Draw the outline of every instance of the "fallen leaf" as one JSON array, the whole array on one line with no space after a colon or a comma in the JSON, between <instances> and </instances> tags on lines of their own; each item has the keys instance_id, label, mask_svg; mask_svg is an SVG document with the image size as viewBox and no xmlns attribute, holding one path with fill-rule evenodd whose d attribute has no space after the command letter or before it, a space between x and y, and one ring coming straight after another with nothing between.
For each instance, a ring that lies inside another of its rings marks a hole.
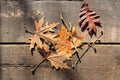
<instances>
[{"instance_id":1,"label":"fallen leaf","mask_svg":"<svg viewBox=\"0 0 120 80\"><path fill-rule=\"evenodd\" d=\"M57 69L62 68L68 68L69 69L68 65L66 65L68 64L63 61L67 60L71 60L71 58L69 58L73 55L71 54L69 54L60 52L56 54L52 54L48 57L47 58L50 62L52 66L53 66Z\"/></svg>"},{"instance_id":2,"label":"fallen leaf","mask_svg":"<svg viewBox=\"0 0 120 80\"><path fill-rule=\"evenodd\" d=\"M31 45L30 43L30 49L35 48L35 43L37 46L37 48L41 48L42 46L42 42L40 40L39 36L35 34L30 40Z\"/></svg>"},{"instance_id":3,"label":"fallen leaf","mask_svg":"<svg viewBox=\"0 0 120 80\"><path fill-rule=\"evenodd\" d=\"M81 10L79 15L80 17L79 24L83 32L87 27L87 29L90 35L96 34L97 30L96 25L100 26L101 28L101 24L99 19L100 17L97 13L89 8L88 4L84 3L81 8L83 9Z\"/></svg>"},{"instance_id":4,"label":"fallen leaf","mask_svg":"<svg viewBox=\"0 0 120 80\"><path fill-rule=\"evenodd\" d=\"M43 28L44 18L43 18L41 19L37 22L36 20L35 23L35 28L36 28L34 36L32 37L30 43L31 43L30 45L30 49L32 49L36 47L38 51L42 56L43 57L49 61L50 61L51 65L55 67L56 69L63 68L68 68L69 70L69 66L67 64L66 60L71 60L72 55L75 53L75 49L72 48L79 46L80 45L81 45L82 38L79 36L78 35L76 30L75 27L71 27L71 31L67 30L65 26L63 25L61 26L61 30L54 34L50 33L52 32L54 27L57 27L55 26L59 24L58 23L54 23L50 24L47 22L46 23L44 27ZM54 47L55 49L56 50L51 50L50 51L51 47ZM53 44L53 45L54 46L50 46L49 44L50 43ZM52 43L58 43L56 44L55 44Z\"/></svg>"},{"instance_id":5,"label":"fallen leaf","mask_svg":"<svg viewBox=\"0 0 120 80\"><path fill-rule=\"evenodd\" d=\"M61 44L57 44L55 45L56 53L49 55L47 58L50 62L52 66L54 66L56 69L61 68L68 68L69 70L69 68L66 62L63 61L67 60L70 60L72 56L75 52L75 50L71 48L73 48L78 46L82 43L81 40L82 42L82 37L78 37L77 34L77 30L76 32L75 28L72 28L72 32L69 32L63 24L61 27L61 30L59 31L58 32L55 38L56 38L57 41L63 43L61 46ZM70 38L71 36L72 38L73 39Z\"/></svg>"},{"instance_id":6,"label":"fallen leaf","mask_svg":"<svg viewBox=\"0 0 120 80\"><path fill-rule=\"evenodd\" d=\"M57 41L55 41L54 36L56 36L52 34L51 31L53 31L53 27L54 28L60 23L55 23L49 24L47 21L44 27L43 25L44 23L44 18L39 19L41 20L35 21L35 30L34 35L30 40L30 50L31 50L36 47L36 48L44 48L43 43L43 42L46 43L44 42L49 43L50 42L57 43ZM41 50L43 49L39 49Z\"/></svg>"}]
</instances>

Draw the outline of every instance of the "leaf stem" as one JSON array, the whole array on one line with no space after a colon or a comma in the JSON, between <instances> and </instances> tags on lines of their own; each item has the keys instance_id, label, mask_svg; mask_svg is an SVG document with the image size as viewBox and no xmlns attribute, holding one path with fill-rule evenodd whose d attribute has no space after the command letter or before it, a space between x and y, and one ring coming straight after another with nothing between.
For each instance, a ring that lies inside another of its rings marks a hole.
<instances>
[{"instance_id":1,"label":"leaf stem","mask_svg":"<svg viewBox=\"0 0 120 80\"><path fill-rule=\"evenodd\" d=\"M88 51L92 46L93 49L93 46L92 45L96 43L100 38L103 34L103 31L101 31L101 34L99 36L93 43L89 44L88 43L88 47L79 58L80 58L80 61L82 57L83 59L83 57ZM77 59L74 64L73 66L75 66L76 64L76 67L79 61L79 59Z\"/></svg>"},{"instance_id":2,"label":"leaf stem","mask_svg":"<svg viewBox=\"0 0 120 80\"><path fill-rule=\"evenodd\" d=\"M32 69L31 70L32 74L34 75L36 70L37 70L37 68L44 62L48 60L46 59L44 59Z\"/></svg>"},{"instance_id":3,"label":"leaf stem","mask_svg":"<svg viewBox=\"0 0 120 80\"><path fill-rule=\"evenodd\" d=\"M77 57L79 62L81 62L80 58L78 52L79 54L79 52L76 45L75 44L72 38L73 37L72 34L72 27L70 23L69 26L67 24L64 19L62 13L61 15L61 20L63 24L66 28L71 34L70 37L72 39L70 39L74 46L76 52L75 53Z\"/></svg>"},{"instance_id":4,"label":"leaf stem","mask_svg":"<svg viewBox=\"0 0 120 80\"><path fill-rule=\"evenodd\" d=\"M27 30L25 30L27 34L28 33L29 33L33 35L35 34L42 38L47 40L49 43L49 41L55 44L58 44L65 45L57 41L52 39L49 37L48 37L41 33L38 33L34 32L34 33Z\"/></svg>"},{"instance_id":5,"label":"leaf stem","mask_svg":"<svg viewBox=\"0 0 120 80\"><path fill-rule=\"evenodd\" d=\"M26 33L30 33L30 34L34 35L34 33L27 30L25 30Z\"/></svg>"},{"instance_id":6,"label":"leaf stem","mask_svg":"<svg viewBox=\"0 0 120 80\"><path fill-rule=\"evenodd\" d=\"M61 13L60 18L63 24L69 32L70 28L67 24L63 17L63 13L62 15Z\"/></svg>"}]
</instances>

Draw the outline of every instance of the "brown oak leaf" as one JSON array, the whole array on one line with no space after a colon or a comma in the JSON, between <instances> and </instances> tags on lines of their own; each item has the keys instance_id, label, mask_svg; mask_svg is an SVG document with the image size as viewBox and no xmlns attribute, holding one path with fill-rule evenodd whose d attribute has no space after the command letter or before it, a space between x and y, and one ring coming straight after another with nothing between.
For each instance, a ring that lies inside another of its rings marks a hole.
<instances>
[{"instance_id":1,"label":"brown oak leaf","mask_svg":"<svg viewBox=\"0 0 120 80\"><path fill-rule=\"evenodd\" d=\"M40 37L39 36L35 34L32 38L28 39L30 40L30 45L31 55L33 55L33 51L35 48L37 44L37 48L41 48L42 46L42 42L40 41Z\"/></svg>"},{"instance_id":2,"label":"brown oak leaf","mask_svg":"<svg viewBox=\"0 0 120 80\"><path fill-rule=\"evenodd\" d=\"M60 53L52 54L48 57L47 56L47 60L49 60L52 66L53 66L57 69L62 68L68 68L69 70L69 68L66 62L63 61L67 60L71 60L71 58L69 58L73 55L71 54L66 53L62 52L58 52Z\"/></svg>"},{"instance_id":3,"label":"brown oak leaf","mask_svg":"<svg viewBox=\"0 0 120 80\"><path fill-rule=\"evenodd\" d=\"M49 24L47 21L44 27L43 26L44 21L44 17L39 20L37 21L39 22L35 21L35 29L36 27L35 34L36 34L41 38L47 41L54 42L52 43L57 42L54 40L54 36L56 35L50 34L53 30L53 28L54 28L60 23L55 23Z\"/></svg>"},{"instance_id":4,"label":"brown oak leaf","mask_svg":"<svg viewBox=\"0 0 120 80\"><path fill-rule=\"evenodd\" d=\"M30 37L30 49L32 52L35 47L38 49L39 48L44 48L43 45L43 41L45 44L45 42L49 43L47 42L53 42L54 43L58 41L55 41L54 36L56 35L52 34L51 35L51 31L53 31L53 27L54 28L60 23L55 23L49 24L47 21L44 27L43 25L44 21L44 18L39 19L41 20L35 21L35 30L34 35L31 39Z\"/></svg>"}]
</instances>

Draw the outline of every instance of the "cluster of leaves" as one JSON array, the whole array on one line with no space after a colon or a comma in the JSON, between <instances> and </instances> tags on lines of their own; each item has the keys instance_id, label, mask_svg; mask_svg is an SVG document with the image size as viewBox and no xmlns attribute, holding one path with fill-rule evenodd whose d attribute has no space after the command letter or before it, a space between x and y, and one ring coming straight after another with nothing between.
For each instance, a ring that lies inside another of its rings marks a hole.
<instances>
[{"instance_id":1,"label":"cluster of leaves","mask_svg":"<svg viewBox=\"0 0 120 80\"><path fill-rule=\"evenodd\" d=\"M76 62L76 65L80 59L85 53L80 57L79 56L79 49L81 48L83 36L78 35L78 34L75 27L71 26L71 24L67 25L62 16L61 14L61 20L63 24L61 25L58 24L60 23L53 23L49 24L47 21L45 24L44 19L44 17L37 21L35 21L35 32L32 34L34 34L30 39L30 47L31 53L33 56L33 52L36 48L41 55L44 58L42 62L41 62L31 70L34 71L35 71L39 65L45 61L49 61L51 64L55 69L64 68L70 68L67 63L67 60L71 60L73 55L76 54L78 59ZM82 30L86 28L87 28L88 32L92 35L93 34L92 32L96 33L97 28L96 27L97 24L100 24L99 17L96 13L88 8L88 4L84 3L82 6L82 10L80 12L80 18L79 23ZM56 29L53 29L59 26L61 26L61 28L59 31L57 28L57 32L53 31ZM98 40L97 38L96 42ZM91 47L90 45L89 49Z\"/></svg>"},{"instance_id":2,"label":"cluster of leaves","mask_svg":"<svg viewBox=\"0 0 120 80\"><path fill-rule=\"evenodd\" d=\"M70 58L76 51L75 52L75 47L76 47L80 46L82 41L82 37L80 36L78 36L77 31L76 32L75 27L72 27L70 31L64 26L66 25L62 25L61 28L61 30L56 33L52 33L54 32L53 28L54 28L60 23L56 23L48 24L48 23L47 21L44 27L43 26L44 18L42 18L38 21L39 22L35 21L35 27L36 29L34 33L35 33L33 37L31 38L30 39L30 47L32 55L33 55L33 50L36 48L42 56L43 57L47 60L50 61L51 65L55 67L56 69L61 68L69 68L66 63L65 61L67 60L71 60L71 58Z\"/></svg>"}]
</instances>

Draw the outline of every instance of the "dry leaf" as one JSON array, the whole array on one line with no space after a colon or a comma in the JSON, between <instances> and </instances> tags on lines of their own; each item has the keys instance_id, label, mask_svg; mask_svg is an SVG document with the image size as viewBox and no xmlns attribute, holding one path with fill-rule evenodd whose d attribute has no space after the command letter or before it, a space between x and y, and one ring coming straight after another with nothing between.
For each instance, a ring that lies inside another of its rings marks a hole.
<instances>
[{"instance_id":1,"label":"dry leaf","mask_svg":"<svg viewBox=\"0 0 120 80\"><path fill-rule=\"evenodd\" d=\"M43 47L44 49L43 42L47 42L47 43L51 42L55 43L56 42L54 38L54 35L50 33L52 32L50 31L54 31L52 29L58 25L60 23L55 23L49 24L47 21L46 23L44 27L43 28L44 18L42 18L39 20L37 21L39 22L35 21L35 32L34 36L30 39L30 50L34 49L36 47L37 49L38 47L41 51ZM36 45L37 46L35 46L35 45Z\"/></svg>"},{"instance_id":2,"label":"dry leaf","mask_svg":"<svg viewBox=\"0 0 120 80\"><path fill-rule=\"evenodd\" d=\"M44 18L42 18L39 20L37 21L39 22L35 21L35 27L36 29L35 34L36 34L41 38L47 41L49 41L55 43L56 42L53 37L55 36L49 33L54 30L51 30L56 27L59 23L55 23L49 24L47 21L44 27L43 26Z\"/></svg>"},{"instance_id":3,"label":"dry leaf","mask_svg":"<svg viewBox=\"0 0 120 80\"><path fill-rule=\"evenodd\" d=\"M49 24L47 21L44 25L44 17L37 21L35 21L35 29L33 37L30 40L30 50L33 51L33 49L37 48L38 52L41 54L44 59L44 60L37 65L33 71L35 71L38 66L45 61L49 61L53 67L54 66L57 69L61 68L65 68L70 69L70 68L67 63L67 60L72 60L72 58L73 54L77 54L78 61L80 61L79 52L78 48L80 48L80 46L82 43L82 41L83 37L78 35L77 31L76 31L75 27L71 26L71 24L67 25L65 21L63 20L63 16L61 16L61 19L64 25L61 26L61 30L53 34L52 32L54 32L53 28L54 28L60 23L53 23ZM84 3L86 4L83 4L82 9L80 12L80 18L79 23L81 28L84 29L88 28L87 29L90 35L92 32L96 33L97 31L96 25L100 25L101 24L99 18L100 16L96 14L97 13L89 9L88 4ZM82 55L83 56L85 53L82 54ZM89 49L88 47L87 51Z\"/></svg>"},{"instance_id":4,"label":"dry leaf","mask_svg":"<svg viewBox=\"0 0 120 80\"><path fill-rule=\"evenodd\" d=\"M53 66L57 69L62 68L68 68L69 69L68 65L66 65L68 64L63 61L67 60L71 60L71 58L69 58L73 55L71 54L69 54L60 52L56 54L52 54L48 57L47 58L50 62L52 66Z\"/></svg>"},{"instance_id":5,"label":"dry leaf","mask_svg":"<svg viewBox=\"0 0 120 80\"><path fill-rule=\"evenodd\" d=\"M31 45L30 43L30 49L35 48L35 43L37 46L37 48L41 48L42 46L42 42L40 40L39 36L35 34L30 40Z\"/></svg>"},{"instance_id":6,"label":"dry leaf","mask_svg":"<svg viewBox=\"0 0 120 80\"><path fill-rule=\"evenodd\" d=\"M75 52L74 48L73 50L72 48L73 48L80 45L82 40L82 38L77 36L77 32L76 32L75 28L72 28L72 32L70 32L66 29L64 25L63 24L60 31L58 31L58 32L55 38L56 38L58 42L62 42L63 44L64 45L59 44L55 45L56 53L54 54L49 55L47 59L50 61L51 65L55 67L56 69L61 68L69 68L66 62L63 61L67 60L70 60L70 56L71 58L72 56ZM72 39L69 38L72 37ZM73 43L74 41L74 45Z\"/></svg>"},{"instance_id":7,"label":"dry leaf","mask_svg":"<svg viewBox=\"0 0 120 80\"><path fill-rule=\"evenodd\" d=\"M59 40L61 42L65 45L67 45L65 46L71 49L76 46L80 46L82 42L83 37L82 36L78 36L77 34L77 30L76 32L75 27L72 27L72 32L70 32L66 29L64 25L62 25L61 29L58 33L56 37L58 42ZM74 44L74 45L73 46L73 44Z\"/></svg>"},{"instance_id":8,"label":"dry leaf","mask_svg":"<svg viewBox=\"0 0 120 80\"><path fill-rule=\"evenodd\" d=\"M96 35L97 30L96 25L97 25L101 27L101 24L99 18L101 17L98 15L97 14L95 11L90 10L88 4L84 3L81 8L83 9L81 10L79 15L80 17L79 24L82 29L83 32L87 27L87 29L90 35L92 35L94 32Z\"/></svg>"},{"instance_id":9,"label":"dry leaf","mask_svg":"<svg viewBox=\"0 0 120 80\"><path fill-rule=\"evenodd\" d=\"M41 48L42 48L42 42L40 40L39 36L35 34L32 38L28 39L30 40L30 45L31 55L33 55L33 50L36 48L34 47Z\"/></svg>"},{"instance_id":10,"label":"dry leaf","mask_svg":"<svg viewBox=\"0 0 120 80\"><path fill-rule=\"evenodd\" d=\"M56 33L58 34L53 35L55 34L51 34L51 31L53 31L53 28L57 26L55 25L58 25L58 23L48 24L48 23L47 21L44 27L43 26L44 18L40 19L37 23L35 20L35 28L36 28L34 36L32 37L30 43L31 43L30 45L30 49L33 49L35 46L35 44L38 51L43 57L49 61L50 61L51 65L55 67L56 69L61 68L68 68L69 70L69 66L67 64L66 60L71 60L72 55L76 52L75 51L73 48L78 46L81 45L82 38L77 35L77 30L76 32L75 27L72 27L71 32L66 29L64 25L62 25L61 30ZM60 44L56 44L52 46L48 45L49 43L49 42L53 44L53 43L57 43L54 41L58 41L56 42ZM51 47L54 47L55 49L55 51L50 50Z\"/></svg>"}]
</instances>

